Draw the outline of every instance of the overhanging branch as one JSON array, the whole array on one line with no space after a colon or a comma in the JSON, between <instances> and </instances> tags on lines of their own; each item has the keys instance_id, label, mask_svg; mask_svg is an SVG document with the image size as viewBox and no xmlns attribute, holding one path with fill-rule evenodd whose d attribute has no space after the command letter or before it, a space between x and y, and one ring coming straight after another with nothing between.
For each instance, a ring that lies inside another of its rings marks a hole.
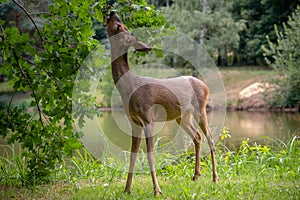
<instances>
[{"instance_id":1,"label":"overhanging branch","mask_svg":"<svg viewBox=\"0 0 300 200\"><path fill-rule=\"evenodd\" d=\"M22 9L34 25L38 33L41 40L41 41L45 41L44 40L41 33L40 32L40 31L36 24L34 20L29 13L22 5L17 2L15 1L17 0L12 0L18 7Z\"/></svg>"},{"instance_id":2,"label":"overhanging branch","mask_svg":"<svg viewBox=\"0 0 300 200\"><path fill-rule=\"evenodd\" d=\"M44 123L42 117L42 111L39 105L39 102L34 89L32 84L23 68L22 67L19 62L19 59L14 49L12 49L14 57L16 61L16 63L21 72L22 75L25 79L31 90L32 90L32 94L34 98L36 106L37 106L39 117L39 121L40 121L42 126L43 132L45 132L45 128Z\"/></svg>"}]
</instances>

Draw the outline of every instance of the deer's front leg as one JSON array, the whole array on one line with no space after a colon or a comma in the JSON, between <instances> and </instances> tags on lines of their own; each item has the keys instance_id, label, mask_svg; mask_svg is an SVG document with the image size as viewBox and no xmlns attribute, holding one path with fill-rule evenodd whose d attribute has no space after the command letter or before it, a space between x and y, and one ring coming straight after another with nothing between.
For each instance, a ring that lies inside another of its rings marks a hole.
<instances>
[{"instance_id":1,"label":"deer's front leg","mask_svg":"<svg viewBox=\"0 0 300 200\"><path fill-rule=\"evenodd\" d=\"M124 192L129 193L131 192L131 187L134 170L136 160L137 156L140 146L141 142L141 138L142 128L133 123L132 124L132 140L130 158L130 166L127 179L126 186Z\"/></svg>"},{"instance_id":2,"label":"deer's front leg","mask_svg":"<svg viewBox=\"0 0 300 200\"><path fill-rule=\"evenodd\" d=\"M151 124L149 124L145 126L145 131L147 150L147 154L148 162L150 167L152 178L154 189L154 195L157 196L162 194L159 186L158 183L156 175L154 160L154 146L153 129L153 125Z\"/></svg>"}]
</instances>

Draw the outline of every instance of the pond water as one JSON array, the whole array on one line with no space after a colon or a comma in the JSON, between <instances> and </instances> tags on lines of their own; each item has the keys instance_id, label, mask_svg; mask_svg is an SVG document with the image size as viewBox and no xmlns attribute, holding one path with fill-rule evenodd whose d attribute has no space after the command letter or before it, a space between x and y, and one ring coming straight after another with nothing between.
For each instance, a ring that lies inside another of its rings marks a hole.
<instances>
[{"instance_id":1,"label":"pond water","mask_svg":"<svg viewBox=\"0 0 300 200\"><path fill-rule=\"evenodd\" d=\"M227 112L225 120L224 126L228 128L230 132L231 136L227 142L228 146L231 144L235 146L240 146L242 139L249 139L252 143L256 142L260 144L276 145L280 141L285 143L289 141L296 132L299 133L300 129L300 113L285 113L263 112L257 112L235 111Z\"/></svg>"},{"instance_id":2,"label":"pond water","mask_svg":"<svg viewBox=\"0 0 300 200\"><path fill-rule=\"evenodd\" d=\"M225 140L226 146L233 150L237 148L240 145L242 140L249 139L250 143L266 144L271 145L278 145L281 141L286 143L297 131L298 135L300 131L300 113L282 113L260 112L253 112L237 111L227 112L224 121L224 113L214 111L208 114L208 118L212 121L212 117L223 122L225 127L229 130L231 137ZM119 111L114 112L104 112L102 117L89 121L87 123L83 130L84 134L82 141L87 148L95 157L100 158L103 156L103 152L107 151L113 155L121 155L125 153L127 158L131 143L130 127L127 119L123 112ZM190 139L184 131L179 127L175 121L164 123L156 123L154 129L156 144L156 152L177 152L184 151L189 147L191 147L192 143ZM211 127L216 142L221 133L221 127ZM208 148L205 138L201 146L202 152L207 152ZM4 140L0 137L0 144L5 144ZM142 147L145 153L145 143L143 140ZM0 149L1 156L3 153L3 145Z\"/></svg>"},{"instance_id":3,"label":"pond water","mask_svg":"<svg viewBox=\"0 0 300 200\"><path fill-rule=\"evenodd\" d=\"M287 142L295 133L300 131L300 113L282 113L260 112L231 111L226 113L224 125L229 131L230 137L223 142L231 149L236 149L244 139L248 139L250 143L266 144L271 145L277 145L281 142ZM94 156L99 158L104 149L109 149L110 154L122 154L129 151L131 143L130 128L127 118L121 110L116 112L104 112L103 117L97 119L89 122L84 130L85 135L83 139L83 142L88 149ZM183 151L192 146L191 140L183 130L179 127L175 121L163 123L155 123L154 130L156 145L156 151L161 152L175 152ZM210 127L215 136L215 141L217 141L222 131L220 127ZM213 117L222 120L223 113L215 111L208 114L208 119ZM202 152L208 152L208 145L203 135ZM145 143L143 140L142 145L143 152L145 152Z\"/></svg>"}]
</instances>

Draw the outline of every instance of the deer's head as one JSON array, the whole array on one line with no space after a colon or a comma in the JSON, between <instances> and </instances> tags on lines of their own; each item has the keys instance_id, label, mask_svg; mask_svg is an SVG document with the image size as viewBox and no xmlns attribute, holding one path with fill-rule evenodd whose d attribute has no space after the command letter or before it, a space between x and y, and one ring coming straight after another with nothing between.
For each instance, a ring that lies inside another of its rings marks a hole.
<instances>
[{"instance_id":1,"label":"deer's head","mask_svg":"<svg viewBox=\"0 0 300 200\"><path fill-rule=\"evenodd\" d=\"M139 41L135 36L131 35L128 29L122 22L118 15L114 12L111 12L109 16L108 16L106 20L107 32L110 39L111 43L117 43L119 47L119 48L124 47L128 47L132 46L138 51L150 51L151 47Z\"/></svg>"}]
</instances>

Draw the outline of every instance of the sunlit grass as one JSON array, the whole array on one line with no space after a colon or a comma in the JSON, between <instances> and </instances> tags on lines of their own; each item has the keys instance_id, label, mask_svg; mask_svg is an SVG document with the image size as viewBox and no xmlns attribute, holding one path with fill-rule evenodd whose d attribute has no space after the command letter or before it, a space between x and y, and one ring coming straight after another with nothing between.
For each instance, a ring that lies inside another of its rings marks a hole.
<instances>
[{"instance_id":1,"label":"sunlit grass","mask_svg":"<svg viewBox=\"0 0 300 200\"><path fill-rule=\"evenodd\" d=\"M222 67L224 68L219 68L220 71L222 76L225 87L229 87L233 86L238 83L248 82L252 83L256 81L264 81L270 76L274 74L274 71L269 68L263 67Z\"/></svg>"}]
</instances>

